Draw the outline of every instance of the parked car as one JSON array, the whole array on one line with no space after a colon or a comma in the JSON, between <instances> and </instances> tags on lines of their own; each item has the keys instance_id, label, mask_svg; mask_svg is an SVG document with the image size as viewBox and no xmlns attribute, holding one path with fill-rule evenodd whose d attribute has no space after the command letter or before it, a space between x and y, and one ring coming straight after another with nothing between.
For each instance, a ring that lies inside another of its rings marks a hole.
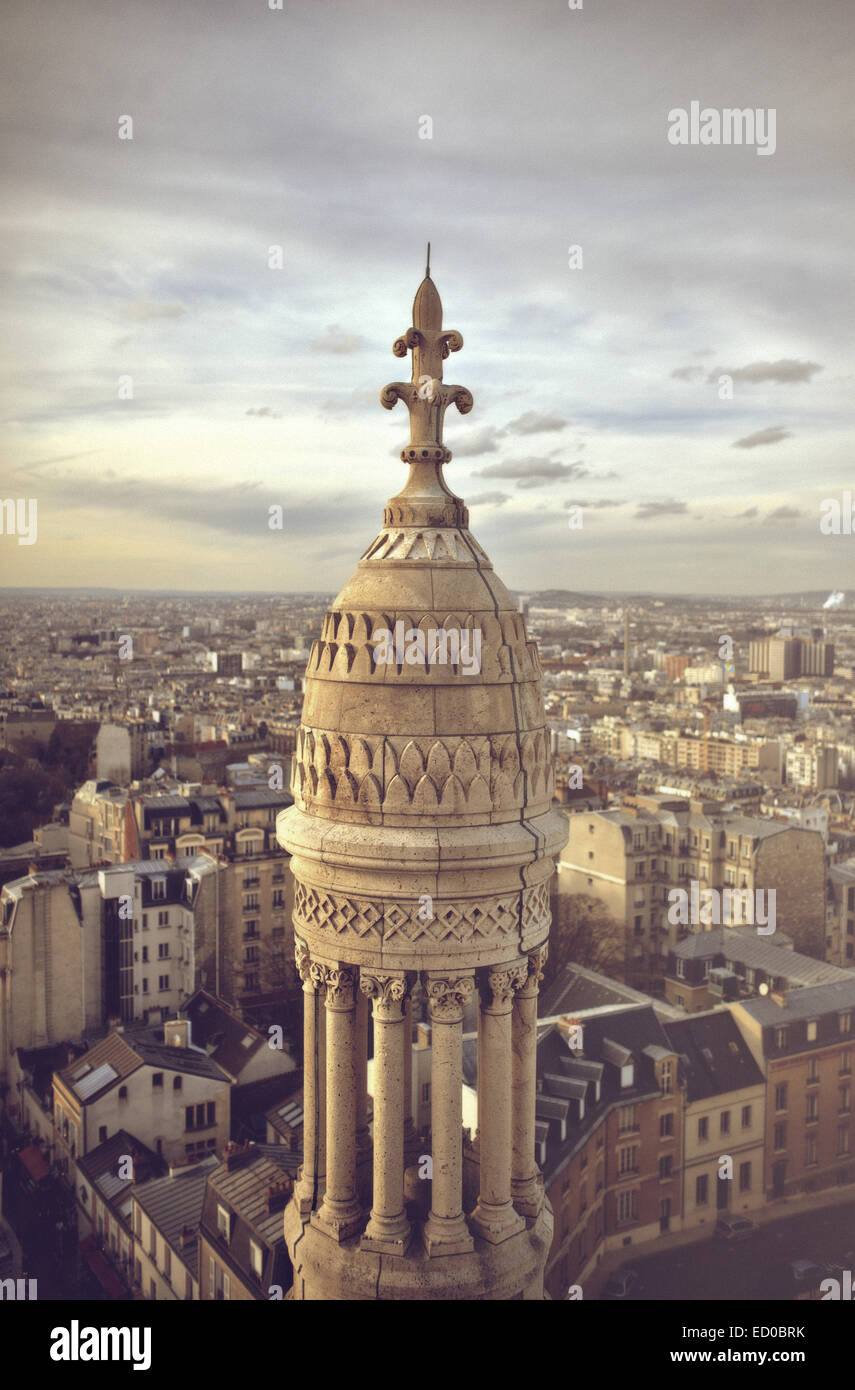
<instances>
[{"instance_id":1,"label":"parked car","mask_svg":"<svg viewBox=\"0 0 855 1390\"><path fill-rule=\"evenodd\" d=\"M637 1267L630 1265L624 1265L609 1276L602 1295L602 1299L612 1301L632 1298L639 1292L641 1285L641 1277Z\"/></svg>"},{"instance_id":2,"label":"parked car","mask_svg":"<svg viewBox=\"0 0 855 1390\"><path fill-rule=\"evenodd\" d=\"M734 1214L727 1214L717 1221L714 1230L714 1237L722 1240L735 1242L751 1237L759 1231L759 1227L756 1222L745 1216Z\"/></svg>"}]
</instances>

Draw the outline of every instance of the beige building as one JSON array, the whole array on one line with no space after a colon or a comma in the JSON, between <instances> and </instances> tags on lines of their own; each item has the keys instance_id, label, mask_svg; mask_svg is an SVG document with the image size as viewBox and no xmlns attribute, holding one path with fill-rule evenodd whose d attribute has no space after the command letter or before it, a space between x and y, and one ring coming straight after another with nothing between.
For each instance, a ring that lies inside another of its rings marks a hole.
<instances>
[{"instance_id":1,"label":"beige building","mask_svg":"<svg viewBox=\"0 0 855 1390\"><path fill-rule=\"evenodd\" d=\"M58 1160L71 1164L132 1122L134 1134L164 1160L195 1158L224 1148L230 1133L230 1082L225 1072L203 1051L189 1047L128 1041L116 1030L53 1076L54 1122Z\"/></svg>"},{"instance_id":2,"label":"beige building","mask_svg":"<svg viewBox=\"0 0 855 1390\"><path fill-rule=\"evenodd\" d=\"M278 818L279 839L292 855L297 958L304 985L304 1159L299 1181L285 1215L285 1237L294 1268L293 1298L303 1300L535 1300L543 1298L543 1272L554 1224L535 1159L537 994L550 922L549 885L564 823L552 809L553 784L538 651L512 598L468 528L468 511L442 477L450 453L441 440L444 412L451 403L468 413L473 400L466 388L443 384L443 361L463 344L459 334L442 328L442 304L428 272L413 302L413 324L393 347L397 357L413 354L412 380L384 387L380 400L389 409L402 399L410 412L411 438L401 455L410 473L350 580L331 605L309 659L302 722L292 767L293 807ZM415 989L426 999L431 1038L430 1135L416 1135L408 1058L412 1028L409 1002ZM477 1135L463 1147L463 1012L478 993L479 1110ZM374 1015L373 1126L367 1122L367 1011ZM419 1154L430 1153L433 1179L419 1179Z\"/></svg>"},{"instance_id":3,"label":"beige building","mask_svg":"<svg viewBox=\"0 0 855 1390\"><path fill-rule=\"evenodd\" d=\"M681 1061L681 1078L685 1083L682 1161L682 1213L684 1230L697 1226L711 1226L724 1212L741 1213L755 1210L764 1204L765 1079L727 1009L694 1015L689 1021L665 1024L665 1030Z\"/></svg>"},{"instance_id":4,"label":"beige building","mask_svg":"<svg viewBox=\"0 0 855 1390\"><path fill-rule=\"evenodd\" d=\"M624 961L630 983L649 988L662 978L668 952L690 928L668 921L671 889L724 889L776 891L775 926L790 936L798 949L823 957L825 936L825 852L821 833L723 811L719 803L674 800L662 795L626 797L619 809L570 815L569 838L559 860L558 887L561 893L585 894L599 898L622 929Z\"/></svg>"}]
</instances>

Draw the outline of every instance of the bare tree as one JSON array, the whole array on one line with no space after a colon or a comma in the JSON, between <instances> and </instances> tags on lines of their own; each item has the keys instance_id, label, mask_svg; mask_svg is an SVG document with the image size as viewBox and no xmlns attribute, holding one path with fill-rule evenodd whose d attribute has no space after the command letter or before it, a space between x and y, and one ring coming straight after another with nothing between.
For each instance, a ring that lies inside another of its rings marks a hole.
<instances>
[{"instance_id":1,"label":"bare tree","mask_svg":"<svg viewBox=\"0 0 855 1390\"><path fill-rule=\"evenodd\" d=\"M624 979L624 928L612 918L600 900L587 895L555 893L552 899L553 920L549 940L549 950L543 985L544 989L554 981L567 965L577 964L619 980Z\"/></svg>"}]
</instances>

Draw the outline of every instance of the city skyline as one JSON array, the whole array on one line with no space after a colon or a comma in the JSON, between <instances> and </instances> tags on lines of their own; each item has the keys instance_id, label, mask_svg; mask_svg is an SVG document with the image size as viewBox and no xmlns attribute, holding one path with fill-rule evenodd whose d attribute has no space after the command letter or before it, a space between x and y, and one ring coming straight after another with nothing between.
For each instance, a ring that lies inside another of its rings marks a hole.
<instances>
[{"instance_id":1,"label":"city skyline","mask_svg":"<svg viewBox=\"0 0 855 1390\"><path fill-rule=\"evenodd\" d=\"M475 395L471 416L448 421L449 484L470 506L473 531L516 591L588 591L710 596L845 589L851 536L821 534L821 503L851 485L846 238L845 5L825 3L821 22L793 3L684 8L682 28L669 25L670 7L492 7L488 14L433 7L432 23L453 18L447 44L414 44L425 14L408 2L394 27L373 6L336 7L334 15L192 6L160 13L94 3L40 26L34 11L12 10L7 48L13 119L6 232L11 330L4 337L7 497L38 499L38 543L0 536L0 579L5 587L105 587L198 592L226 592L337 591L380 525L376 498L403 483L404 413L380 411L379 390L399 372L391 350L428 241L448 324L466 328L455 374ZM668 113L698 102L778 112L775 149L673 146ZM583 507L584 526L570 530L570 506ZM732 377L733 399L720 399L720 376ZM267 524L273 506L283 507L281 530Z\"/></svg>"}]
</instances>

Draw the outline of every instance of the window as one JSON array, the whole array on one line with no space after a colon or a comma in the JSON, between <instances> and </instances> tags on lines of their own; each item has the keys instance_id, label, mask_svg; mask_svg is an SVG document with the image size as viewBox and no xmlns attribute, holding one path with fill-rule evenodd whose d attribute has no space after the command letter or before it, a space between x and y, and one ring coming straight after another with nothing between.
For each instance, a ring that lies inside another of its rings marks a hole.
<instances>
[{"instance_id":1,"label":"window","mask_svg":"<svg viewBox=\"0 0 855 1390\"><path fill-rule=\"evenodd\" d=\"M128 1097L127 1085L123 1085L119 1087L118 1098L121 1101L126 1101Z\"/></svg>"},{"instance_id":2,"label":"window","mask_svg":"<svg viewBox=\"0 0 855 1390\"><path fill-rule=\"evenodd\" d=\"M153 878L151 882L152 896L153 901L165 899L166 893L166 882L165 878Z\"/></svg>"},{"instance_id":3,"label":"window","mask_svg":"<svg viewBox=\"0 0 855 1390\"><path fill-rule=\"evenodd\" d=\"M142 963L148 963L148 947L143 945L142 950Z\"/></svg>"},{"instance_id":4,"label":"window","mask_svg":"<svg viewBox=\"0 0 855 1390\"><path fill-rule=\"evenodd\" d=\"M808 1042L815 1041L817 1037L817 1020L809 1020L806 1024L806 1038Z\"/></svg>"},{"instance_id":5,"label":"window","mask_svg":"<svg viewBox=\"0 0 855 1390\"><path fill-rule=\"evenodd\" d=\"M839 1014L839 1030L841 1034L849 1034L852 1030L852 1011L847 1011Z\"/></svg>"},{"instance_id":6,"label":"window","mask_svg":"<svg viewBox=\"0 0 855 1390\"><path fill-rule=\"evenodd\" d=\"M158 927L165 927L169 926L169 915L168 911L158 911Z\"/></svg>"},{"instance_id":7,"label":"window","mask_svg":"<svg viewBox=\"0 0 855 1390\"><path fill-rule=\"evenodd\" d=\"M216 1124L216 1104L213 1102L208 1102L206 1108L206 1122L208 1126L212 1126Z\"/></svg>"},{"instance_id":8,"label":"window","mask_svg":"<svg viewBox=\"0 0 855 1390\"><path fill-rule=\"evenodd\" d=\"M99 1143L103 1143L106 1142L108 1136L107 1131L107 1125L103 1125L99 1127Z\"/></svg>"},{"instance_id":9,"label":"window","mask_svg":"<svg viewBox=\"0 0 855 1390\"><path fill-rule=\"evenodd\" d=\"M169 975L160 975L158 978L159 983L158 984L159 991L168 991L170 986L169 983Z\"/></svg>"},{"instance_id":10,"label":"window","mask_svg":"<svg viewBox=\"0 0 855 1390\"><path fill-rule=\"evenodd\" d=\"M619 1112L619 1132L635 1131L638 1127L638 1120L637 1116L638 1108L636 1105L622 1106Z\"/></svg>"},{"instance_id":11,"label":"window","mask_svg":"<svg viewBox=\"0 0 855 1390\"><path fill-rule=\"evenodd\" d=\"M171 1253L170 1249L164 1241L163 1273L167 1282L171 1282Z\"/></svg>"},{"instance_id":12,"label":"window","mask_svg":"<svg viewBox=\"0 0 855 1390\"><path fill-rule=\"evenodd\" d=\"M230 1233L230 1214L229 1209L219 1204L217 1205L217 1226L218 1234L228 1240Z\"/></svg>"},{"instance_id":13,"label":"window","mask_svg":"<svg viewBox=\"0 0 855 1390\"><path fill-rule=\"evenodd\" d=\"M230 1277L213 1258L209 1256L210 1295L213 1300L230 1300Z\"/></svg>"},{"instance_id":14,"label":"window","mask_svg":"<svg viewBox=\"0 0 855 1390\"><path fill-rule=\"evenodd\" d=\"M786 1124L781 1122L774 1125L773 1140L773 1146L776 1151L784 1150L786 1147Z\"/></svg>"},{"instance_id":15,"label":"window","mask_svg":"<svg viewBox=\"0 0 855 1390\"><path fill-rule=\"evenodd\" d=\"M848 1084L839 1087L839 1113L849 1113L851 1109L851 1089Z\"/></svg>"},{"instance_id":16,"label":"window","mask_svg":"<svg viewBox=\"0 0 855 1390\"><path fill-rule=\"evenodd\" d=\"M163 1072L157 1072L152 1074L152 1084L153 1088L163 1088Z\"/></svg>"},{"instance_id":17,"label":"window","mask_svg":"<svg viewBox=\"0 0 855 1390\"><path fill-rule=\"evenodd\" d=\"M250 1262L253 1273L261 1279L263 1270L263 1252L262 1247L257 1241L250 1239Z\"/></svg>"},{"instance_id":18,"label":"window","mask_svg":"<svg viewBox=\"0 0 855 1390\"><path fill-rule=\"evenodd\" d=\"M739 1192L749 1192L751 1188L751 1162L744 1162L740 1164L739 1173Z\"/></svg>"},{"instance_id":19,"label":"window","mask_svg":"<svg viewBox=\"0 0 855 1390\"><path fill-rule=\"evenodd\" d=\"M142 1231L142 1216L140 1207L134 1206L134 1232L137 1239L141 1239Z\"/></svg>"},{"instance_id":20,"label":"window","mask_svg":"<svg viewBox=\"0 0 855 1390\"><path fill-rule=\"evenodd\" d=\"M704 1206L708 1204L708 1174L701 1174L696 1179L696 1185L695 1200L696 1206Z\"/></svg>"},{"instance_id":21,"label":"window","mask_svg":"<svg viewBox=\"0 0 855 1390\"><path fill-rule=\"evenodd\" d=\"M841 1155L848 1154L850 1150L849 1144L850 1138L850 1133L848 1125L840 1125L837 1131L837 1155Z\"/></svg>"},{"instance_id":22,"label":"window","mask_svg":"<svg viewBox=\"0 0 855 1390\"><path fill-rule=\"evenodd\" d=\"M143 912L142 917L142 930L145 931L149 929L148 924L148 914Z\"/></svg>"},{"instance_id":23,"label":"window","mask_svg":"<svg viewBox=\"0 0 855 1390\"><path fill-rule=\"evenodd\" d=\"M752 1109L751 1105L742 1106L741 1115L741 1125L742 1129L750 1128L752 1121Z\"/></svg>"},{"instance_id":24,"label":"window","mask_svg":"<svg viewBox=\"0 0 855 1390\"><path fill-rule=\"evenodd\" d=\"M806 1080L808 1085L818 1084L820 1079L819 1074L819 1064L817 1058L811 1058L809 1063L808 1074Z\"/></svg>"},{"instance_id":25,"label":"window","mask_svg":"<svg viewBox=\"0 0 855 1390\"><path fill-rule=\"evenodd\" d=\"M158 959L167 959L169 956L169 942L162 942L158 944Z\"/></svg>"},{"instance_id":26,"label":"window","mask_svg":"<svg viewBox=\"0 0 855 1390\"><path fill-rule=\"evenodd\" d=\"M619 1223L631 1221L637 1219L637 1190L631 1190L629 1191L623 1191L618 1194L618 1216L617 1218Z\"/></svg>"},{"instance_id":27,"label":"window","mask_svg":"<svg viewBox=\"0 0 855 1390\"><path fill-rule=\"evenodd\" d=\"M143 976L142 983L142 990L143 994L148 994L148 978Z\"/></svg>"},{"instance_id":28,"label":"window","mask_svg":"<svg viewBox=\"0 0 855 1390\"><path fill-rule=\"evenodd\" d=\"M817 1093L811 1093L806 1096L807 1103L806 1122L815 1122L819 1120L819 1097Z\"/></svg>"},{"instance_id":29,"label":"window","mask_svg":"<svg viewBox=\"0 0 855 1390\"><path fill-rule=\"evenodd\" d=\"M636 1145L622 1147L619 1151L619 1172L621 1175L637 1171L637 1159L638 1149Z\"/></svg>"},{"instance_id":30,"label":"window","mask_svg":"<svg viewBox=\"0 0 855 1390\"><path fill-rule=\"evenodd\" d=\"M787 1028L785 1027L775 1029L775 1048L782 1051L787 1045Z\"/></svg>"},{"instance_id":31,"label":"window","mask_svg":"<svg viewBox=\"0 0 855 1390\"><path fill-rule=\"evenodd\" d=\"M678 979L685 979L685 961L681 958L677 960L676 974Z\"/></svg>"},{"instance_id":32,"label":"window","mask_svg":"<svg viewBox=\"0 0 855 1390\"><path fill-rule=\"evenodd\" d=\"M244 959L246 963L254 963L259 961L260 957L260 948L257 946L247 946L244 951Z\"/></svg>"},{"instance_id":33,"label":"window","mask_svg":"<svg viewBox=\"0 0 855 1390\"><path fill-rule=\"evenodd\" d=\"M776 1086L775 1093L775 1107L776 1111L786 1111L787 1107L787 1083L783 1083Z\"/></svg>"},{"instance_id":34,"label":"window","mask_svg":"<svg viewBox=\"0 0 855 1390\"><path fill-rule=\"evenodd\" d=\"M708 1138L708 1117L701 1117L698 1121L698 1142L705 1142Z\"/></svg>"},{"instance_id":35,"label":"window","mask_svg":"<svg viewBox=\"0 0 855 1390\"><path fill-rule=\"evenodd\" d=\"M813 1165L817 1163L817 1138L815 1134L807 1136L806 1142L805 1165Z\"/></svg>"},{"instance_id":36,"label":"window","mask_svg":"<svg viewBox=\"0 0 855 1390\"><path fill-rule=\"evenodd\" d=\"M720 1113L720 1135L729 1135L730 1131L730 1111L727 1110Z\"/></svg>"},{"instance_id":37,"label":"window","mask_svg":"<svg viewBox=\"0 0 855 1390\"><path fill-rule=\"evenodd\" d=\"M672 1178L672 1164L673 1160L671 1155L666 1155L659 1158L659 1176L660 1180Z\"/></svg>"},{"instance_id":38,"label":"window","mask_svg":"<svg viewBox=\"0 0 855 1390\"><path fill-rule=\"evenodd\" d=\"M670 1060L662 1061L660 1072L660 1083L663 1094L670 1094L672 1090L672 1064Z\"/></svg>"},{"instance_id":39,"label":"window","mask_svg":"<svg viewBox=\"0 0 855 1390\"><path fill-rule=\"evenodd\" d=\"M669 1112L666 1114L660 1115L659 1126L660 1139L672 1137L674 1133L674 1112Z\"/></svg>"},{"instance_id":40,"label":"window","mask_svg":"<svg viewBox=\"0 0 855 1390\"><path fill-rule=\"evenodd\" d=\"M173 1077L173 1091L180 1091L182 1088L182 1078L179 1074Z\"/></svg>"},{"instance_id":41,"label":"window","mask_svg":"<svg viewBox=\"0 0 855 1390\"><path fill-rule=\"evenodd\" d=\"M185 1291L184 1296L185 1300L192 1300L192 1277L188 1270L185 1273Z\"/></svg>"},{"instance_id":42,"label":"window","mask_svg":"<svg viewBox=\"0 0 855 1390\"><path fill-rule=\"evenodd\" d=\"M841 1052L840 1075L847 1075L851 1074L851 1049L846 1048Z\"/></svg>"}]
</instances>

